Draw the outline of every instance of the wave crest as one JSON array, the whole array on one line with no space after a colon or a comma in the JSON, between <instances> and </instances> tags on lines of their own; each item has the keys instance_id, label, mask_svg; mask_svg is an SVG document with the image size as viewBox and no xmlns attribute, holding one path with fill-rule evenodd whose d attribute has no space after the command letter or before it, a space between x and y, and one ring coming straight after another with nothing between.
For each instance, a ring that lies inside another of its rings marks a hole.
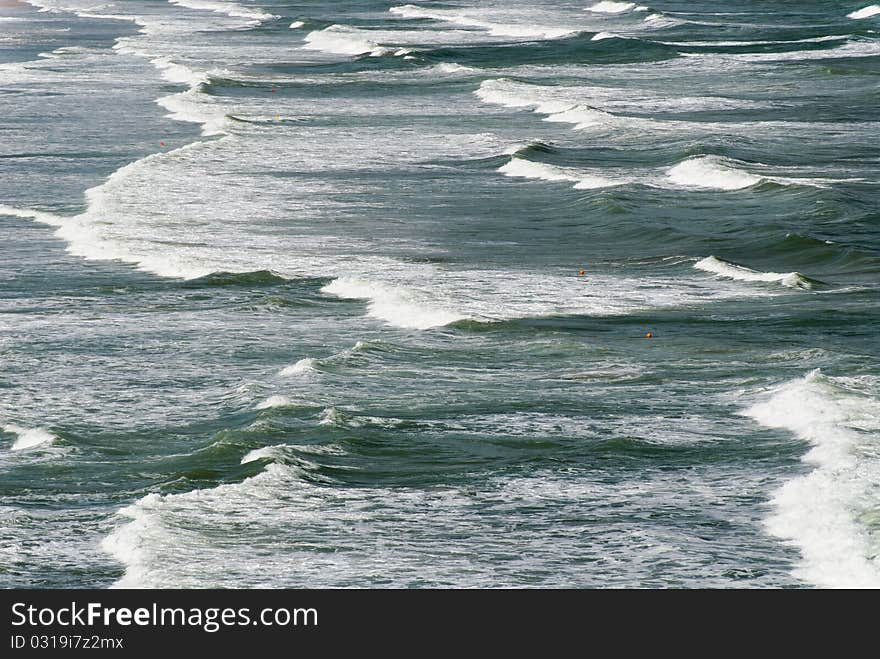
<instances>
[{"instance_id":1,"label":"wave crest","mask_svg":"<svg viewBox=\"0 0 880 659\"><path fill-rule=\"evenodd\" d=\"M880 14L880 5L871 5L847 14L847 17L853 19L862 19L871 17Z\"/></svg>"},{"instance_id":2,"label":"wave crest","mask_svg":"<svg viewBox=\"0 0 880 659\"><path fill-rule=\"evenodd\" d=\"M671 181L681 186L725 190L737 190L752 186L762 182L763 178L737 168L732 160L717 156L696 156L687 159L669 169L667 175Z\"/></svg>"},{"instance_id":3,"label":"wave crest","mask_svg":"<svg viewBox=\"0 0 880 659\"><path fill-rule=\"evenodd\" d=\"M744 281L777 282L792 288L810 289L814 288L814 281L797 272L782 273L757 271L750 268L720 259L714 256L709 256L695 263L692 267L724 277Z\"/></svg>"}]
</instances>

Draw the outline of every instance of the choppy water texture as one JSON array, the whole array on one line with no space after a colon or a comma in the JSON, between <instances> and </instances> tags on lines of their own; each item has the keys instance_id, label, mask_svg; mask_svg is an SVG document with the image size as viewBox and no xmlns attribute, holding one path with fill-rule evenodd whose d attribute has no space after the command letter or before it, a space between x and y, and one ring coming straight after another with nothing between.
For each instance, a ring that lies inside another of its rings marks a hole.
<instances>
[{"instance_id":1,"label":"choppy water texture","mask_svg":"<svg viewBox=\"0 0 880 659\"><path fill-rule=\"evenodd\" d=\"M880 368L878 364L880 7L857 2L786 1L608 2L474 0L420 3L179 0L0 2L0 587L880 587Z\"/></svg>"}]
</instances>

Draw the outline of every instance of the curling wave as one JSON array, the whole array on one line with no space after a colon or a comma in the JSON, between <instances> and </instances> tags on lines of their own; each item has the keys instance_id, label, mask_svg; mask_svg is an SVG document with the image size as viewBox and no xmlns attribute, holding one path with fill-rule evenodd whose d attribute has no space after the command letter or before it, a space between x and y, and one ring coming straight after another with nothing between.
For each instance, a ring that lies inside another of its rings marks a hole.
<instances>
[{"instance_id":1,"label":"curling wave","mask_svg":"<svg viewBox=\"0 0 880 659\"><path fill-rule=\"evenodd\" d=\"M714 256L709 256L693 264L694 268L708 272L727 278L744 281L769 282L778 282L791 288L810 289L814 288L814 281L797 272L782 273L757 271L750 268L720 259Z\"/></svg>"}]
</instances>

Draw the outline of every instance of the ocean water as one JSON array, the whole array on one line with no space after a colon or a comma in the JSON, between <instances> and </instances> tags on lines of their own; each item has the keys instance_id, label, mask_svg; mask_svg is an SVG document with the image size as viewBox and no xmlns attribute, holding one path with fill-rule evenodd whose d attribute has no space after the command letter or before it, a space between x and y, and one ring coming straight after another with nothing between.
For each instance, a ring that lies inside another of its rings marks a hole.
<instances>
[{"instance_id":1,"label":"ocean water","mask_svg":"<svg viewBox=\"0 0 880 659\"><path fill-rule=\"evenodd\" d=\"M238 0L6 0L0 11L0 587L880 588L880 343L880 6L859 2L724 0L629 2L484 0L429 2Z\"/></svg>"}]
</instances>

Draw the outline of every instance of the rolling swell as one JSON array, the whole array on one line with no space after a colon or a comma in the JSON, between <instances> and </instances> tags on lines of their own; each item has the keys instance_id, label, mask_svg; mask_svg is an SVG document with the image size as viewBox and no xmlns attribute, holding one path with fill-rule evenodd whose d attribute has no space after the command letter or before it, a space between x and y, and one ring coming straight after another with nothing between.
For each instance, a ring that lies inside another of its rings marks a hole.
<instances>
[{"instance_id":1,"label":"rolling swell","mask_svg":"<svg viewBox=\"0 0 880 659\"><path fill-rule=\"evenodd\" d=\"M569 38L544 41L487 46L479 45L420 49L419 56L430 62L453 61L470 66L493 67L508 67L530 65L574 64L626 64L658 62L679 57L677 48L659 43L630 39L612 39L593 41L591 35L579 34Z\"/></svg>"},{"instance_id":2,"label":"rolling swell","mask_svg":"<svg viewBox=\"0 0 880 659\"><path fill-rule=\"evenodd\" d=\"M184 285L189 288L197 288L222 286L260 287L284 285L293 281L276 273L266 270L241 273L223 272L217 272L196 278L187 280Z\"/></svg>"}]
</instances>

